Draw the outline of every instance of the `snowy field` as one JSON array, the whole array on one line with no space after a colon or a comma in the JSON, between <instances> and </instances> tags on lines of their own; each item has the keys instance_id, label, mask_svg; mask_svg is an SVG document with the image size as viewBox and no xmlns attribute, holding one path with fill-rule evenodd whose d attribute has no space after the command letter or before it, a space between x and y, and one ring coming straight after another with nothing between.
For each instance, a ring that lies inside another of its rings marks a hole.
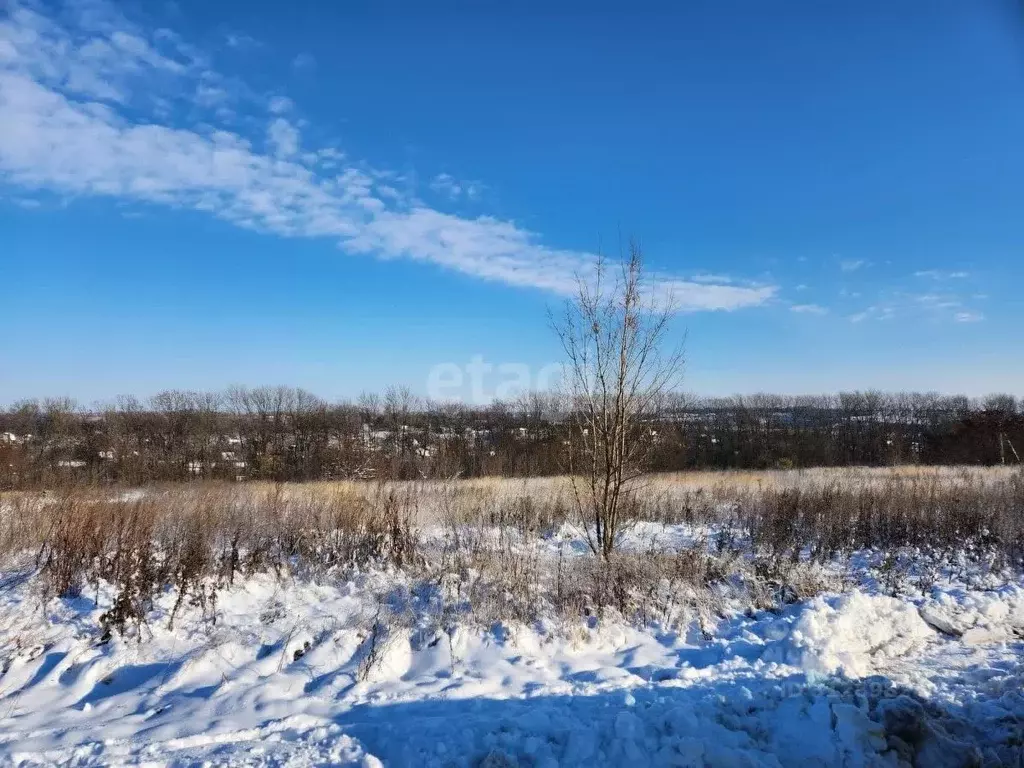
<instances>
[{"instance_id":1,"label":"snowy field","mask_svg":"<svg viewBox=\"0 0 1024 768\"><path fill-rule=\"evenodd\" d=\"M1024 766L1024 583L1019 569L947 554L925 581L908 576L894 589L884 553L862 550L810 571L818 588L758 608L746 570L724 575L699 596L666 580L658 607L643 618L610 608L570 615L542 610L533 619L497 618L471 605L478 593L391 563L321 572L254 572L179 600L175 587L163 588L141 621L121 631L105 630L118 595L112 584L100 579L73 597L46 596L30 552L12 558L0 576L0 765L562 766L921 766ZM707 524L643 522L622 542L622 550L643 556L659 541L659 554L715 546ZM565 523L517 545L545 572L575 574L570 564L592 561L578 530ZM425 525L415 532L425 561L445 559L456 529ZM504 531L482 527L473 546L500 545Z\"/></svg>"}]
</instances>

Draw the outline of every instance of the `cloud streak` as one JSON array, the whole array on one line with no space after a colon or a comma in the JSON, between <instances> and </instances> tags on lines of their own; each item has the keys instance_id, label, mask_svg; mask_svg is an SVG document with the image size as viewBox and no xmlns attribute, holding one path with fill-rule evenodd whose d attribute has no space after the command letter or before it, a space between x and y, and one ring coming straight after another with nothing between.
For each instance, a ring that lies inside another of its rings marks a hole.
<instances>
[{"instance_id":1,"label":"cloud streak","mask_svg":"<svg viewBox=\"0 0 1024 768\"><path fill-rule=\"evenodd\" d=\"M446 173L440 173L431 180L430 187L434 192L453 200L457 200L464 196L467 200L475 200L481 195L482 185L477 181L461 181Z\"/></svg>"},{"instance_id":2,"label":"cloud streak","mask_svg":"<svg viewBox=\"0 0 1024 768\"><path fill-rule=\"evenodd\" d=\"M923 316L938 320L952 320L958 323L976 323L984 320L984 314L970 307L962 296L954 293L918 293L896 292L888 295L879 302L849 316L851 322L860 323L866 320L887 320L899 317ZM971 297L977 301L979 297Z\"/></svg>"},{"instance_id":3,"label":"cloud streak","mask_svg":"<svg viewBox=\"0 0 1024 768\"><path fill-rule=\"evenodd\" d=\"M939 281L965 279L969 277L969 273L964 271L921 270L914 273L915 277L924 278Z\"/></svg>"},{"instance_id":4,"label":"cloud streak","mask_svg":"<svg viewBox=\"0 0 1024 768\"><path fill-rule=\"evenodd\" d=\"M210 68L206 57L166 29L148 35L104 4L67 5L59 21L17 3L0 26L0 180L24 190L46 190L68 195L99 196L202 211L241 227L288 237L331 238L347 252L422 261L478 278L567 295L573 292L576 274L589 272L596 258L590 253L546 247L536 235L511 222L488 216L469 218L439 211L394 188L393 173L350 161L337 147L310 148L302 140L290 99L277 95L262 102L263 135L249 137L225 128L232 92L227 80ZM672 294L681 311L728 310L760 305L772 299L776 287L708 282L660 275L656 290Z\"/></svg>"},{"instance_id":5,"label":"cloud streak","mask_svg":"<svg viewBox=\"0 0 1024 768\"><path fill-rule=\"evenodd\" d=\"M791 311L798 314L824 315L828 313L828 311L825 307L815 304L796 304L789 307Z\"/></svg>"},{"instance_id":6,"label":"cloud streak","mask_svg":"<svg viewBox=\"0 0 1024 768\"><path fill-rule=\"evenodd\" d=\"M957 323L969 323L980 322L984 320L984 315L979 312L973 311L964 311L956 313L954 318Z\"/></svg>"}]
</instances>

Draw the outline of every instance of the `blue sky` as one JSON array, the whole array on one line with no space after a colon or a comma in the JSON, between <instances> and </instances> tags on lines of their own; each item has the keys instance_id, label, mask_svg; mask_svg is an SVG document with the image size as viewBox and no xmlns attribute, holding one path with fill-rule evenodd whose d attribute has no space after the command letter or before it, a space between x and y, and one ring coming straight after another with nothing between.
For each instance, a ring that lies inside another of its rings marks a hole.
<instances>
[{"instance_id":1,"label":"blue sky","mask_svg":"<svg viewBox=\"0 0 1024 768\"><path fill-rule=\"evenodd\" d=\"M560 356L546 319L599 248L615 254L622 236L639 235L652 273L672 287L682 309L675 331L687 337L687 389L708 394L761 391L794 393L863 388L1020 393L1024 218L1024 18L1015 2L933 2L474 3L173 2L117 4L88 0L54 4L1 0L0 25L0 400L67 393L85 402L170 388L220 389L231 383L296 385L333 399L403 383L422 394L432 367L445 363L522 363L537 371Z\"/></svg>"}]
</instances>

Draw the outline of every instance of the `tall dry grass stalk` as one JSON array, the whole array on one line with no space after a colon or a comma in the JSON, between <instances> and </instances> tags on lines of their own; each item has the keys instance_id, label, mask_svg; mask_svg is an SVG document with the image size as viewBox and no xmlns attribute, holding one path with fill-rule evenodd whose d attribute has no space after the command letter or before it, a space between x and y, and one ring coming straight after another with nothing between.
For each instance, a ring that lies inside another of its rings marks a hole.
<instances>
[{"instance_id":1,"label":"tall dry grass stalk","mask_svg":"<svg viewBox=\"0 0 1024 768\"><path fill-rule=\"evenodd\" d=\"M915 471L869 469L655 476L641 491L637 513L642 521L684 525L692 534L687 545L663 546L636 544L603 562L579 553L580 535L572 536L570 486L564 478L446 482L358 482L291 484L205 483L155 486L128 492L77 489L46 495L10 494L0 497L0 562L29 562L37 570L45 597L89 595L103 583L111 585L117 597L104 620L107 631L141 626L157 593L171 587L177 595L171 622L185 604L213 612L217 590L252 572L271 571L283 578L297 573L346 575L367 567L396 568L432 587L447 619L471 614L479 621L530 620L547 610L577 616L612 610L644 620L675 621L686 611L707 621L716 611L713 586L741 574L756 608L806 596L829 586L824 566L859 550L875 550L883 558L879 577L895 592L912 577L921 589L934 579L936 562L985 560L990 568L1024 565L1024 475L1021 471L961 469Z\"/></svg>"}]
</instances>

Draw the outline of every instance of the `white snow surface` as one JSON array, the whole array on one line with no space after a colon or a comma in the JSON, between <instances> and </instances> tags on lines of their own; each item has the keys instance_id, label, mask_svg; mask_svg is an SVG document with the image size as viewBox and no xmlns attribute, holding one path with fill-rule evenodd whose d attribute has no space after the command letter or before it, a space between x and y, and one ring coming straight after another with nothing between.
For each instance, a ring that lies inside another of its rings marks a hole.
<instances>
[{"instance_id":1,"label":"white snow surface","mask_svg":"<svg viewBox=\"0 0 1024 768\"><path fill-rule=\"evenodd\" d=\"M484 627L437 621L430 586L410 584L400 572L369 572L344 581L252 576L220 591L213 611L186 604L169 627L175 593L164 594L138 637L101 637L99 618L114 596L107 586L72 600L42 600L28 571L0 573L0 765L479 766L855 766L1021 764L1024 729L1024 588L1019 582L986 588L949 581L912 600L879 595L868 585L769 612L723 616L708 637L695 626L677 631L637 626L611 616L569 626L550 622ZM373 635L369 630L380 611L380 596L416 619Z\"/></svg>"},{"instance_id":2,"label":"white snow surface","mask_svg":"<svg viewBox=\"0 0 1024 768\"><path fill-rule=\"evenodd\" d=\"M800 667L810 672L839 673L852 677L863 677L871 674L889 659L903 657L925 650L935 633L922 618L917 607L911 603L891 597L867 594L858 591L836 597L822 596L811 601L790 628L784 640L771 648L766 655Z\"/></svg>"}]
</instances>

